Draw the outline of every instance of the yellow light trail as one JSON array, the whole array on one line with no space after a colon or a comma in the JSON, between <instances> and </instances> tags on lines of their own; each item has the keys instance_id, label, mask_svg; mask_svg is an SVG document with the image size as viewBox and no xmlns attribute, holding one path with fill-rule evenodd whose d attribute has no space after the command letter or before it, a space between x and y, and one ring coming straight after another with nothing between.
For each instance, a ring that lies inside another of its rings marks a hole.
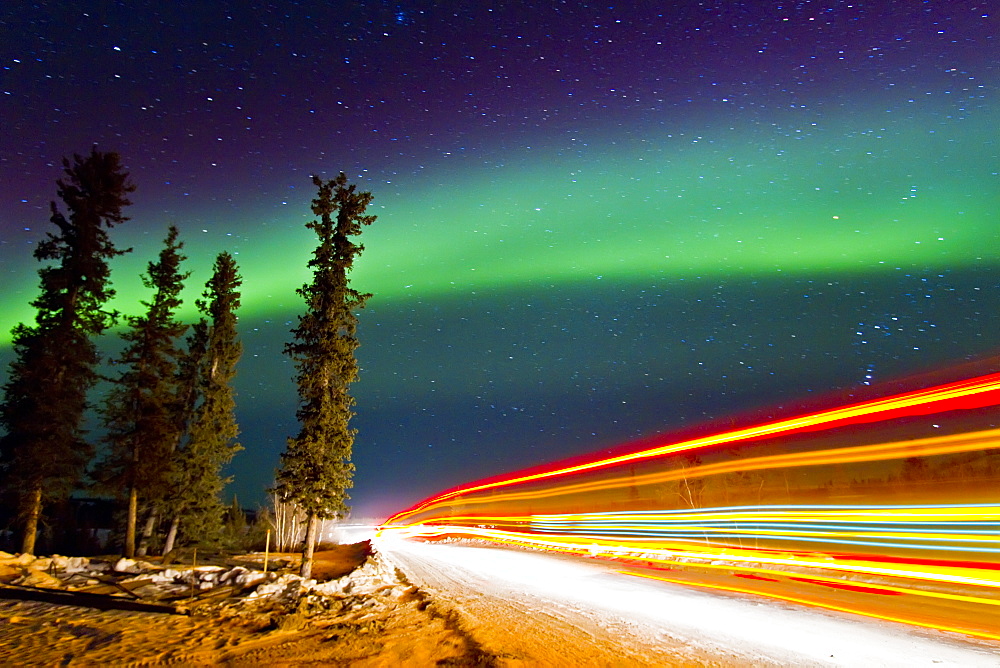
<instances>
[{"instance_id":1,"label":"yellow light trail","mask_svg":"<svg viewBox=\"0 0 1000 668\"><path fill-rule=\"evenodd\" d=\"M818 569L865 575L882 576L939 583L1000 589L1000 571L988 563L982 568L962 566L944 567L932 564L902 564L887 566L861 558L851 559L837 559L817 556L805 557L788 554L784 556L767 551L734 547L693 549L691 545L661 541L613 541L597 536L550 536L469 526L425 525L421 526L382 528L382 535L392 535L403 538L439 538L449 536L466 536L501 543L580 554L602 554L675 564L683 560L722 561L733 562L730 567L743 567L749 562L808 570Z\"/></svg>"},{"instance_id":2,"label":"yellow light trail","mask_svg":"<svg viewBox=\"0 0 1000 668\"><path fill-rule=\"evenodd\" d=\"M780 434L814 429L824 425L831 427L839 423L847 424L888 419L898 413L909 416L927 414L962 408L996 405L1000 400L1000 374L991 374L986 376L828 410L812 414L670 444L633 453L533 474L517 475L502 480L473 485L446 492L426 500L388 519L386 524L403 523L410 517L461 496L476 492L566 476L664 456L723 443L731 443ZM873 456L884 446L871 446ZM890 449L899 448L900 444L889 444ZM992 432L988 438L996 439L996 433Z\"/></svg>"},{"instance_id":3,"label":"yellow light trail","mask_svg":"<svg viewBox=\"0 0 1000 668\"><path fill-rule=\"evenodd\" d=\"M911 457L924 457L1000 448L1000 428L973 433L950 435L905 441L818 451L767 456L694 466L645 474L623 476L611 479L576 483L520 492L493 493L488 496L469 496L474 492L492 489L489 485L474 487L458 493L443 495L424 502L414 510L402 513L390 519L387 524L397 523L415 515L446 504L460 497L462 505L492 505L502 501L518 501L539 500L562 495L591 493L630 485L635 486L656 484L738 472L893 460ZM528 475L522 481L527 482L539 479Z\"/></svg>"},{"instance_id":4,"label":"yellow light trail","mask_svg":"<svg viewBox=\"0 0 1000 668\"><path fill-rule=\"evenodd\" d=\"M998 640L1000 625L976 621L978 606L987 606L993 616L1000 603L1000 504L992 492L1000 487L1000 373L659 446L624 455L518 473L445 491L391 517L380 530L383 535L430 540L459 536L499 544L618 560L635 568L685 571L686 577L651 577L693 586L753 594ZM892 597L872 598L878 594L915 596L934 604L935 614L948 614L954 604L970 627L922 618L920 611L893 608ZM746 445L734 450L704 449L733 442ZM745 578L754 584L726 584L728 577ZM859 596L858 604L843 604L844 596ZM943 431L928 435L915 430L943 427ZM780 437L794 435L796 439L787 445ZM702 449L698 458L683 454Z\"/></svg>"},{"instance_id":5,"label":"yellow light trail","mask_svg":"<svg viewBox=\"0 0 1000 668\"><path fill-rule=\"evenodd\" d=\"M763 595L767 597L820 608L861 615L873 618L927 628L963 634L991 640L1000 640L1000 635L956 626L917 621L907 617L879 614L857 606L845 606L822 602L815 600L772 593L764 594L756 590L731 586L697 583L649 574L624 571L618 571L624 574L688 586L754 595Z\"/></svg>"}]
</instances>

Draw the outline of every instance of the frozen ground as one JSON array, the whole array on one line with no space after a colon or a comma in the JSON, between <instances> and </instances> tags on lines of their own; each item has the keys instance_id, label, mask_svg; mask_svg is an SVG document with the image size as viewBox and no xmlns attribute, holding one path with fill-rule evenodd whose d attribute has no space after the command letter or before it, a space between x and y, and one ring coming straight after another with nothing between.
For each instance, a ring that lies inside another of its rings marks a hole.
<instances>
[{"instance_id":1,"label":"frozen ground","mask_svg":"<svg viewBox=\"0 0 1000 668\"><path fill-rule=\"evenodd\" d=\"M251 567L216 571L219 581L236 573L250 583L238 595L216 601L180 603L185 614L107 610L44 602L0 599L0 665L137 666L172 665L293 666L304 665L369 666L797 666L923 666L1000 667L1000 644L746 596L727 596L617 573L615 563L518 550L443 543L424 543L378 539L375 554L351 574L326 582L304 581L291 573L265 576ZM26 559L12 557L5 566L41 587L66 587L68 572L81 564L54 566L51 560L40 561L46 568L33 569ZM166 581L145 586L167 590L191 579L189 571L137 565L136 578ZM368 529L348 529L350 539L366 538ZM205 584L211 570L197 576ZM62 578L45 579L53 570Z\"/></svg>"},{"instance_id":2,"label":"frozen ground","mask_svg":"<svg viewBox=\"0 0 1000 668\"><path fill-rule=\"evenodd\" d=\"M119 563L114 566L135 569L125 573L113 570L111 564L74 559L71 564L53 565L53 559L0 554L0 581L20 584L0 593L0 666L216 666L395 666L474 665L483 663L477 644L459 630L449 610L438 607L376 554L349 575L327 581L305 580L289 572L280 575L243 567L227 570L220 568L161 567L154 564ZM8 598L13 594L39 594L42 599L52 589L67 593L78 584L91 587L99 575L126 587L146 583L131 590L149 597L169 596L172 602L157 612L126 610ZM226 574L248 581L236 595L205 601L194 594L205 586L209 592ZM190 589L192 596L175 597L178 586L182 595Z\"/></svg>"}]
</instances>

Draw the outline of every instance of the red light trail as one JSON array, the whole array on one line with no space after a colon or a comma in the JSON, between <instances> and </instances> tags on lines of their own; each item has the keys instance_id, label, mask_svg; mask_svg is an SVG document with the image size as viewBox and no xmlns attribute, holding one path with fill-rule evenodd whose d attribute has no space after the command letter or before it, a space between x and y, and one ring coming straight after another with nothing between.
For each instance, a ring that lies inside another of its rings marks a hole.
<instances>
[{"instance_id":1,"label":"red light trail","mask_svg":"<svg viewBox=\"0 0 1000 668\"><path fill-rule=\"evenodd\" d=\"M1000 572L1000 412L1000 374L994 374L699 437L670 441L631 453L474 483L436 495L388 519L382 533L428 540L461 537L622 561L633 575L736 593L747 593L1000 640Z\"/></svg>"}]
</instances>

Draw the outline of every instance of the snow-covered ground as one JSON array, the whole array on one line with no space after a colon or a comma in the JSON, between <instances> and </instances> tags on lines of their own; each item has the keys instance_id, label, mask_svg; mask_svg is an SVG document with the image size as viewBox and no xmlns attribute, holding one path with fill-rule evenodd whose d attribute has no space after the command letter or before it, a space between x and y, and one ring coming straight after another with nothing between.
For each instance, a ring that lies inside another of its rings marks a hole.
<instances>
[{"instance_id":1,"label":"snow-covered ground","mask_svg":"<svg viewBox=\"0 0 1000 668\"><path fill-rule=\"evenodd\" d=\"M1000 667L1000 644L947 633L748 596L729 596L617 573L615 564L535 552L444 543L424 543L383 538L376 541L376 548L436 601L445 601L456 609L466 629L486 651L517 664L570 665L574 663L643 665L800 666Z\"/></svg>"},{"instance_id":2,"label":"snow-covered ground","mask_svg":"<svg viewBox=\"0 0 1000 668\"><path fill-rule=\"evenodd\" d=\"M295 573L268 574L246 567L185 567L178 570L123 560L94 564L80 558L39 558L9 555L0 562L21 585L59 590L105 576L155 598L180 586L186 594L174 612L110 609L49 597L27 600L0 596L0 665L281 665L422 666L426 665L551 666L925 666L1000 667L1000 643L784 603L747 595L730 596L619 573L620 564L531 551L444 543L424 543L380 538L364 564L348 575L325 582L303 581ZM227 597L201 601L195 591L215 592L217 586ZM221 584L245 582L231 593Z\"/></svg>"},{"instance_id":3,"label":"snow-covered ground","mask_svg":"<svg viewBox=\"0 0 1000 668\"><path fill-rule=\"evenodd\" d=\"M488 660L471 639L454 626L447 610L439 611L423 593L401 579L398 571L374 553L349 575L326 581L303 580L294 573L269 574L239 566L231 569L208 566L171 568L123 559L115 563L78 558L0 555L0 582L11 581L12 586L0 585L0 666L116 666L133 665L212 666L219 665L266 666L330 665L335 666L380 666L489 665ZM110 597L91 593L86 601L73 597L69 587L98 585L98 576L145 597L171 596L179 585L184 598L169 605L149 604L137 610L130 596ZM202 600L195 591L215 592L214 586L242 581L238 591L222 591L233 596Z\"/></svg>"}]
</instances>

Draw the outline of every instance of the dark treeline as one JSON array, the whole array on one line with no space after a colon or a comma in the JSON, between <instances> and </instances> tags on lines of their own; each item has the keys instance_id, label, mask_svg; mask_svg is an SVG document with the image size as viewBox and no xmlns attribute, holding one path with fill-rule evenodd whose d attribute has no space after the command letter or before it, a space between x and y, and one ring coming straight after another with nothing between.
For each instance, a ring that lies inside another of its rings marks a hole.
<instances>
[{"instance_id":1,"label":"dark treeline","mask_svg":"<svg viewBox=\"0 0 1000 668\"><path fill-rule=\"evenodd\" d=\"M93 150L90 154L63 161L64 178L57 181L57 193L66 213L53 201L50 220L55 226L33 253L40 262L40 294L31 304L38 311L34 324L19 323L12 331L13 358L0 401L0 499L11 514L8 528L20 536L21 552L34 553L40 529L77 540L113 500L123 556L143 556L155 548L165 554L180 545L234 546L233 531L247 533L246 518L235 501L227 508L220 498L227 482L221 471L240 449L232 383L243 350L236 331L242 279L232 254L219 252L201 297L195 301L200 317L191 324L177 319L188 272L178 229L170 225L158 256L149 262L141 280L148 293L137 316L123 316L107 307L114 294L108 261L132 250L116 248L108 232L129 219L122 213L135 189L116 154ZM298 291L307 304L286 350L298 369L300 434L289 440L273 490L276 503L290 504L308 521L303 554L311 558L318 519L345 517L353 470L351 455L355 431L349 427L354 401L347 389L357 378L355 313L369 296L352 290L347 275L363 247L349 240L376 217L364 215L372 194L358 191L342 175L326 183L314 177L319 194L311 209L320 218L307 225L320 240L310 264L315 279ZM120 323L123 348L114 358L103 359L96 339ZM83 426L90 411L95 411L103 430L95 443ZM90 396L102 380L106 389L92 407ZM312 559L303 558L303 573L307 575Z\"/></svg>"},{"instance_id":2,"label":"dark treeline","mask_svg":"<svg viewBox=\"0 0 1000 668\"><path fill-rule=\"evenodd\" d=\"M64 508L70 495L80 491L123 501L122 553L129 557L146 552L155 533L164 525L170 528L162 547L170 550L178 534L201 541L221 536L225 509L219 496L226 482L220 471L239 448L231 383L241 351L235 326L241 280L232 255L220 252L198 308L204 317L190 326L175 318L188 272L182 271L183 247L177 228L171 225L158 258L150 262L141 280L149 292L141 315L124 317L107 307L114 294L108 261L132 250L116 248L108 232L129 219L122 213L135 189L116 154L93 151L63 162L65 177L56 182L65 213L53 201L50 221L57 227L35 248L35 258L47 264L40 269L40 295L31 304L37 311L34 325L20 323L12 330L13 357L0 406L0 472L5 506L16 511L13 518L23 552L34 553L39 530L56 518L63 534L79 530ZM103 378L109 387L96 409L105 432L98 443L92 443L83 425L90 406L88 395ZM109 362L110 373L105 377L96 338L121 322L123 351ZM61 508L61 512L48 519L45 512ZM139 519L143 521L141 536L136 536Z\"/></svg>"}]
</instances>

